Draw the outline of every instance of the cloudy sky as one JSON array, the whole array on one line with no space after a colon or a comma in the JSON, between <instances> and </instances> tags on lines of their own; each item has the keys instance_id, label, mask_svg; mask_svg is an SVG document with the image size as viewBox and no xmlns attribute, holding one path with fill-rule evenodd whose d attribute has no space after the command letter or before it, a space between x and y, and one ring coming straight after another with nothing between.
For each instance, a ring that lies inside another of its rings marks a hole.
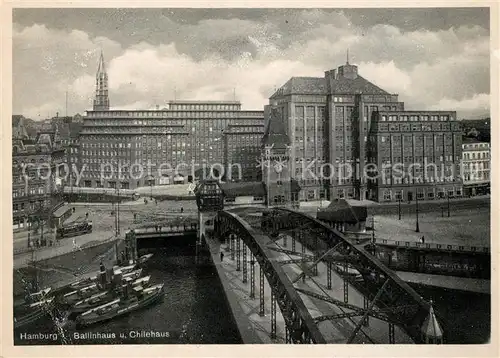
<instances>
[{"instance_id":1,"label":"cloudy sky","mask_svg":"<svg viewBox=\"0 0 500 358\"><path fill-rule=\"evenodd\" d=\"M68 92L68 114L82 113L91 107L99 52L103 49L108 68L111 107L116 108L153 108L175 98L194 100L232 100L235 92L245 109L262 109L275 88L280 86L293 76L310 76L323 77L325 71L346 63L346 49L350 50L350 63L358 64L360 74L391 93L398 93L408 109L433 109L456 110L460 117L478 117L489 115L490 74L489 57L489 12L487 8L447 9L300 9L15 9L13 18L13 112L35 119L41 119L65 113L65 93Z\"/></svg>"}]
</instances>

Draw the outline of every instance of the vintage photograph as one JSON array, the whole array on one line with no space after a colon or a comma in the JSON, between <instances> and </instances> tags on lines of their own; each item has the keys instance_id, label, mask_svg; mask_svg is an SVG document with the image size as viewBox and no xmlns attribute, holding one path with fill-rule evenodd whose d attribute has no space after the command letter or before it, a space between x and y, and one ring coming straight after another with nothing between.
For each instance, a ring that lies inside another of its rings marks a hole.
<instances>
[{"instance_id":1,"label":"vintage photograph","mask_svg":"<svg viewBox=\"0 0 500 358\"><path fill-rule=\"evenodd\" d=\"M12 17L12 159L13 307L12 327L15 346L209 344L405 344L428 345L485 344L491 342L490 141L490 7L460 8L240 8L15 8Z\"/></svg>"}]
</instances>

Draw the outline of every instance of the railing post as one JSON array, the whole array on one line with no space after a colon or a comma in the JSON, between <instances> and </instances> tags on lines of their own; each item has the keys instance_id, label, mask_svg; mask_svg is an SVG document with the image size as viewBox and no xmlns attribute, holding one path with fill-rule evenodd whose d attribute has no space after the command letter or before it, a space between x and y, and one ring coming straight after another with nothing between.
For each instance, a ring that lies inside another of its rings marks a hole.
<instances>
[{"instance_id":1,"label":"railing post","mask_svg":"<svg viewBox=\"0 0 500 358\"><path fill-rule=\"evenodd\" d=\"M236 240L236 250L237 262L237 266L236 271L240 271L241 267L240 256L240 244L241 240L240 237L237 237Z\"/></svg>"},{"instance_id":2,"label":"railing post","mask_svg":"<svg viewBox=\"0 0 500 358\"><path fill-rule=\"evenodd\" d=\"M250 298L253 299L255 298L255 260L253 254L251 254L251 259L250 264L251 268L250 273Z\"/></svg>"},{"instance_id":3,"label":"railing post","mask_svg":"<svg viewBox=\"0 0 500 358\"><path fill-rule=\"evenodd\" d=\"M235 261L235 241L234 241L235 239L234 234L231 234L230 238L231 242L231 260Z\"/></svg>"},{"instance_id":4,"label":"railing post","mask_svg":"<svg viewBox=\"0 0 500 358\"><path fill-rule=\"evenodd\" d=\"M343 276L343 283L344 303L348 303L348 278L347 280L348 273L348 269L347 260L344 261Z\"/></svg>"},{"instance_id":5,"label":"railing post","mask_svg":"<svg viewBox=\"0 0 500 358\"><path fill-rule=\"evenodd\" d=\"M247 264L248 266L247 257L247 248L244 242L243 244L243 256L242 260L243 270L243 278L242 282L245 283L247 282Z\"/></svg>"},{"instance_id":6,"label":"railing post","mask_svg":"<svg viewBox=\"0 0 500 358\"><path fill-rule=\"evenodd\" d=\"M260 282L260 307L259 314L260 316L264 316L265 315L264 302L264 271L262 267L260 267L259 284Z\"/></svg>"},{"instance_id":7,"label":"railing post","mask_svg":"<svg viewBox=\"0 0 500 358\"><path fill-rule=\"evenodd\" d=\"M331 290L332 288L332 264L333 263L329 262L327 264L327 289Z\"/></svg>"},{"instance_id":8,"label":"railing post","mask_svg":"<svg viewBox=\"0 0 500 358\"><path fill-rule=\"evenodd\" d=\"M271 339L275 339L276 337L276 296L272 287L271 289L271 333L270 335Z\"/></svg>"},{"instance_id":9,"label":"railing post","mask_svg":"<svg viewBox=\"0 0 500 358\"><path fill-rule=\"evenodd\" d=\"M363 296L364 309L367 310L369 309L370 303L366 296ZM368 315L363 323L364 326L369 326L369 317Z\"/></svg>"}]
</instances>

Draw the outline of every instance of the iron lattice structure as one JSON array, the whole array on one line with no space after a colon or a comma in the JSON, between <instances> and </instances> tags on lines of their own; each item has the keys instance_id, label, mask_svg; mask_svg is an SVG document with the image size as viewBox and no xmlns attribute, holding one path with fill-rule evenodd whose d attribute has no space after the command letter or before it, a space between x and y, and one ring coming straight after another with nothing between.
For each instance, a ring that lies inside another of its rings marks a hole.
<instances>
[{"instance_id":1,"label":"iron lattice structure","mask_svg":"<svg viewBox=\"0 0 500 358\"><path fill-rule=\"evenodd\" d=\"M237 237L249 248L252 255L258 262L272 289L271 308L271 337L276 335L276 316L274 295L284 317L286 326L286 341L292 343L324 343L325 339L316 325L327 320L347 319L356 324L347 342L352 344L358 332L364 333L361 327L369 325L369 316L389 323L389 343L395 343L394 329L397 325L416 343L424 343L424 338L421 332L421 328L432 306L422 298L407 284L368 252L347 240L343 234L310 216L287 208L275 208L270 210L255 208L236 208L232 212L220 211L217 217L217 235L230 238ZM321 262L327 266L327 288L331 290L333 267L342 268L346 271L350 266L360 272L360 278L344 275L343 280L344 300L340 300L308 290L293 287L298 280L317 275L317 265ZM336 305L343 313L328 315L312 318L298 293ZM299 264L304 271L294 279L289 278L280 266L292 263ZM362 308L349 303L348 286L353 287L364 296ZM270 250L296 255L301 258L280 261L270 260ZM279 247L271 244L283 238L283 246ZM291 251L287 247L286 236L291 237ZM263 314L263 297L261 292L260 313ZM253 288L255 274L251 272L251 283ZM301 250L296 252L296 242L300 243ZM352 321L352 317L362 317L358 322ZM305 252L306 248L312 254Z\"/></svg>"},{"instance_id":2,"label":"iron lattice structure","mask_svg":"<svg viewBox=\"0 0 500 358\"><path fill-rule=\"evenodd\" d=\"M258 263L261 269L260 276L260 313L263 314L263 275L265 276L272 290L273 300L279 307L283 315L285 321L287 338L291 343L300 344L310 343L321 344L326 344L326 341L309 312L300 298L298 293L279 264L270 260L270 253L266 245L268 238L255 230L243 220L235 214L225 211L218 212L215 228L215 234L220 238L228 238L230 243L234 236L243 241L243 244L247 246L256 262ZM252 282L255 276L254 269L254 264L252 264L251 275ZM271 316L276 317L276 312L274 308ZM273 323L273 333L275 334L276 327Z\"/></svg>"}]
</instances>

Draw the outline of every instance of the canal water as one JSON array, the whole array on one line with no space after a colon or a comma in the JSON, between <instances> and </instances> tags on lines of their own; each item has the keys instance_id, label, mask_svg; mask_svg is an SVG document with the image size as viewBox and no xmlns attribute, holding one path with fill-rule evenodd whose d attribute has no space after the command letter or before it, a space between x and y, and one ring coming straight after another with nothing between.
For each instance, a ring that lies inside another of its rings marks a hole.
<instances>
[{"instance_id":1,"label":"canal water","mask_svg":"<svg viewBox=\"0 0 500 358\"><path fill-rule=\"evenodd\" d=\"M53 336L40 339L29 339L23 333L34 334L51 330L51 322L44 322L15 333L15 345L58 344L238 344L242 342L228 304L215 268L212 264L199 265L195 261L195 254L193 245L185 246L176 245L166 248L158 249L147 265L146 274L151 276L152 284L165 283L165 296L163 302L97 326L78 331L71 325L62 330L55 330L58 339L53 340Z\"/></svg>"},{"instance_id":2,"label":"canal water","mask_svg":"<svg viewBox=\"0 0 500 358\"><path fill-rule=\"evenodd\" d=\"M194 246L171 241L167 247L156 249L155 254L149 261L146 271L151 277L152 283L165 283L165 296L163 302L101 325L77 331L71 326L54 331L50 320L14 333L15 345L90 344L238 344L242 342L228 304L215 268L208 259L204 265L196 264ZM490 322L491 296L418 286L413 287L426 300L432 299L441 324L445 333L445 344L478 344L488 342L490 337ZM35 339L29 338L28 334L36 334L42 332L52 332L56 334Z\"/></svg>"}]
</instances>

